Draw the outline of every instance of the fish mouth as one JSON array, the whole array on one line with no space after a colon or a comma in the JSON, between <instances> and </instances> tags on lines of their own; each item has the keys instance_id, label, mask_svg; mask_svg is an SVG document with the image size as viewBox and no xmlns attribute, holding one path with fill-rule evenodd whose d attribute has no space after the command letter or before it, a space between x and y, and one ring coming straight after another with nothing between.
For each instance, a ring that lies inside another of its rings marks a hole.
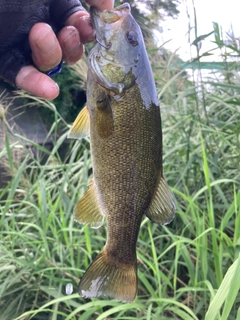
<instances>
[{"instance_id":1,"label":"fish mouth","mask_svg":"<svg viewBox=\"0 0 240 320\"><path fill-rule=\"evenodd\" d=\"M114 34L118 33L121 28L122 23L125 18L129 15L131 11L129 3L125 3L111 10L100 11L95 7L90 7L90 14L96 40L98 44L96 46L90 53L89 58L90 64L95 73L98 82L101 86L105 88L113 91L117 94L121 94L125 87L123 83L118 83L112 82L102 73L100 60L111 63L113 65L118 63L115 60L115 48L111 41Z\"/></svg>"},{"instance_id":2,"label":"fish mouth","mask_svg":"<svg viewBox=\"0 0 240 320\"><path fill-rule=\"evenodd\" d=\"M131 10L129 3L125 3L111 10L104 10L103 12L99 11L96 7L90 7L90 12L91 18L94 23L94 29L97 28L99 18L105 23L113 23L117 21L127 15L130 14Z\"/></svg>"},{"instance_id":3,"label":"fish mouth","mask_svg":"<svg viewBox=\"0 0 240 320\"><path fill-rule=\"evenodd\" d=\"M106 49L110 49L111 47L111 42L107 40L108 36L108 34L112 34L116 29L116 33L119 27L119 23L121 23L124 19L127 16L131 13L131 9L129 3L125 3L111 10L104 10L103 12L99 11L96 7L90 7L90 14L96 40L100 45ZM114 23L116 23L116 27L114 29ZM109 27L105 27L108 23Z\"/></svg>"}]
</instances>

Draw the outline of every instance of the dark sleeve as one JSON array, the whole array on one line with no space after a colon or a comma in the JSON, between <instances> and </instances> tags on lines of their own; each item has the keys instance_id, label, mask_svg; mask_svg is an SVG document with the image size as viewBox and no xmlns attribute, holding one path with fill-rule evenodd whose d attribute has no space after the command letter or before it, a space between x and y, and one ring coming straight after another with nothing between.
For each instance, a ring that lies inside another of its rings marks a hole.
<instances>
[{"instance_id":1,"label":"dark sleeve","mask_svg":"<svg viewBox=\"0 0 240 320\"><path fill-rule=\"evenodd\" d=\"M26 65L32 64L31 51L28 39L29 31L35 23L41 22L45 22L51 25L56 34L62 27L63 27L67 18L72 14L80 10L84 10L81 4L78 0L0 0L0 76L6 81L15 84L15 80L16 76L22 67Z\"/></svg>"}]
</instances>

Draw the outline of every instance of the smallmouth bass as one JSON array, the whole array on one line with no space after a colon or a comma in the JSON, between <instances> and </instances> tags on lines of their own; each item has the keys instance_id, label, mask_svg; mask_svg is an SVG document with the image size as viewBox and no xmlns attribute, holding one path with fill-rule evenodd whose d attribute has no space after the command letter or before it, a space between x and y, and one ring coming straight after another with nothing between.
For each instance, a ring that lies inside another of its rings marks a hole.
<instances>
[{"instance_id":1,"label":"smallmouth bass","mask_svg":"<svg viewBox=\"0 0 240 320\"><path fill-rule=\"evenodd\" d=\"M98 297L108 297L126 301L134 300L137 290L137 268L136 243L142 218L145 213L151 221L160 224L167 224L173 219L175 211L175 203L171 192L163 177L162 166L162 137L160 111L155 85L151 69L140 28L132 16L129 4L125 3L114 9L101 12L94 8L90 8L91 15L96 36L96 43L89 55L88 61L87 98L87 106L81 111L70 130L69 137L78 138L90 135L91 152L93 167L93 178L87 191L76 205L74 210L75 218L78 222L96 227L101 225L105 216L107 224L107 238L106 245L89 267L80 281L79 288L80 295L87 298Z\"/></svg>"}]
</instances>

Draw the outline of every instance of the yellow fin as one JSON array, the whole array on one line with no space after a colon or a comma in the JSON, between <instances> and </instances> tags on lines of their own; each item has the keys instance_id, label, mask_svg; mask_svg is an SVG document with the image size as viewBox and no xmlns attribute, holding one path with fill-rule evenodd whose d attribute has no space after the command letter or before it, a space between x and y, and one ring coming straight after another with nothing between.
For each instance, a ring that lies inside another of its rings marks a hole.
<instances>
[{"instance_id":1,"label":"yellow fin","mask_svg":"<svg viewBox=\"0 0 240 320\"><path fill-rule=\"evenodd\" d=\"M116 262L115 259L111 258L107 254L106 246L98 255L91 265L89 267L83 276L79 284L79 294L85 298L102 297L104 298L107 297L124 301L130 302L134 300L136 295L137 289L137 263L130 264L120 263Z\"/></svg>"},{"instance_id":2,"label":"yellow fin","mask_svg":"<svg viewBox=\"0 0 240 320\"><path fill-rule=\"evenodd\" d=\"M74 209L74 216L75 220L83 224L86 224L93 228L98 228L103 224L104 218L102 213L100 207L97 197L94 185L94 183L90 183L89 185L90 185L89 189L84 193L83 197L79 200Z\"/></svg>"},{"instance_id":3,"label":"yellow fin","mask_svg":"<svg viewBox=\"0 0 240 320\"><path fill-rule=\"evenodd\" d=\"M89 112L87 106L85 106L80 112L74 122L68 134L68 138L76 138L74 139L83 138L89 135L90 125Z\"/></svg>"},{"instance_id":4,"label":"yellow fin","mask_svg":"<svg viewBox=\"0 0 240 320\"><path fill-rule=\"evenodd\" d=\"M157 186L149 207L146 214L149 219L156 223L161 224L167 224L171 222L173 220L176 209L175 201L171 192L163 176L160 176L160 179Z\"/></svg>"}]
</instances>

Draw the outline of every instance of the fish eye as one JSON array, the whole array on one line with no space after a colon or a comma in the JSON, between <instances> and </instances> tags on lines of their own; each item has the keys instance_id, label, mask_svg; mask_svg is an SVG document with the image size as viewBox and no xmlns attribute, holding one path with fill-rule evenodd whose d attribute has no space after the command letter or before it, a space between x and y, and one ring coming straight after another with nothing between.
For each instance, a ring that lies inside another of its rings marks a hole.
<instances>
[{"instance_id":1,"label":"fish eye","mask_svg":"<svg viewBox=\"0 0 240 320\"><path fill-rule=\"evenodd\" d=\"M136 46L138 45L138 37L137 33L133 31L130 31L126 33L126 37L128 41L131 45Z\"/></svg>"}]
</instances>

